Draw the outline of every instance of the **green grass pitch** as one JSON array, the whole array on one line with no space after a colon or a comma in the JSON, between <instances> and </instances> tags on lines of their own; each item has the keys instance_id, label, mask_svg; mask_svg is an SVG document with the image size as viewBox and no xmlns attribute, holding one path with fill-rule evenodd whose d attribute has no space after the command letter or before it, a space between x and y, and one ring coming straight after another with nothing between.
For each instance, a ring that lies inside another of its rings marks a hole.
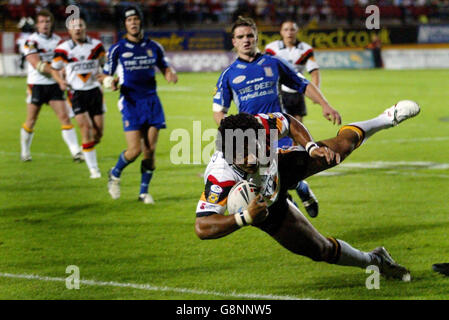
<instances>
[{"instance_id":1,"label":"green grass pitch","mask_svg":"<svg viewBox=\"0 0 449 320\"><path fill-rule=\"evenodd\" d=\"M44 105L37 124L32 149L33 162L20 162L19 128L25 119L25 78L0 78L0 299L246 299L257 298L338 299L449 299L449 279L431 271L432 263L449 262L449 151L448 70L398 71L339 71L323 70L322 89L329 101L341 113L344 123L372 118L402 98L416 100L422 107L421 115L395 128L381 132L373 137L342 164L328 173L307 179L320 202L320 215L311 221L322 234L343 239L356 247L367 251L381 245L386 247L396 260L411 270L412 280L409 284L381 279L379 289L368 290L365 285L368 275L365 270L319 263L290 253L261 231L249 226L219 240L200 241L194 233L195 208L203 187L202 173L206 164L171 164L170 151L180 140L170 141L171 132L182 127L193 134L194 121L201 121L201 129L215 128L210 105L218 73L179 74L179 84L169 85L158 75L159 95L164 106L168 128L161 132L157 150L157 168L149 189L157 204L149 207L137 201L140 176L140 160L129 166L122 175L122 197L112 201L107 191L107 170L114 165L125 144L120 115L117 109L117 93L106 92L107 112L104 138L96 149L103 178L91 181L85 164L73 163L61 136L59 123L49 107ZM339 129L323 119L320 107L308 101L309 114L304 122L316 140L333 137ZM68 290L65 285L66 269L70 265L78 265L82 281L79 290Z\"/></svg>"}]
</instances>

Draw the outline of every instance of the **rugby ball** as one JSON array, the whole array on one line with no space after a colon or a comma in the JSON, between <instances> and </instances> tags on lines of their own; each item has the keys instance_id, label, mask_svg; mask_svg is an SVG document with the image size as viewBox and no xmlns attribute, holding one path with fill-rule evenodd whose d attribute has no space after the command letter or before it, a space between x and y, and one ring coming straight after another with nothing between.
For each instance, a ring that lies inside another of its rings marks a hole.
<instances>
[{"instance_id":1,"label":"rugby ball","mask_svg":"<svg viewBox=\"0 0 449 320\"><path fill-rule=\"evenodd\" d=\"M103 80L103 86L107 89L112 89L113 84L114 82L114 78L111 76L106 76Z\"/></svg>"},{"instance_id":2,"label":"rugby ball","mask_svg":"<svg viewBox=\"0 0 449 320\"><path fill-rule=\"evenodd\" d=\"M228 210L229 214L234 214L242 211L246 209L251 201L257 196L258 192L258 187L254 183L246 181L247 180L242 180L234 185L228 194L227 205Z\"/></svg>"}]
</instances>

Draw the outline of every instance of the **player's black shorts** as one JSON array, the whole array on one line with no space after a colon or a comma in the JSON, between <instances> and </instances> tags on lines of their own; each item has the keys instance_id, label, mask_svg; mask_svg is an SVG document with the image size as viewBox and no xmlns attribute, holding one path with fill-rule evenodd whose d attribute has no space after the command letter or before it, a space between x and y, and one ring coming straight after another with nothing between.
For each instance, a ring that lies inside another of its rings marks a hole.
<instances>
[{"instance_id":1,"label":"player's black shorts","mask_svg":"<svg viewBox=\"0 0 449 320\"><path fill-rule=\"evenodd\" d=\"M289 114L295 116L295 115L302 116L306 116L307 114L307 109L306 107L304 95L298 92L293 93L282 91L281 90L282 104L283 102L284 111Z\"/></svg>"},{"instance_id":2,"label":"player's black shorts","mask_svg":"<svg viewBox=\"0 0 449 320\"><path fill-rule=\"evenodd\" d=\"M92 117L96 115L101 115L104 113L103 102L103 94L100 89L97 87L92 89L83 91L81 90L76 90L69 93L69 98L73 111L77 115L86 112Z\"/></svg>"},{"instance_id":3,"label":"player's black shorts","mask_svg":"<svg viewBox=\"0 0 449 320\"><path fill-rule=\"evenodd\" d=\"M27 102L39 106L43 104L48 103L53 100L56 101L65 100L64 96L64 92L60 89L58 84L42 85L34 84L36 85L28 85L29 91L28 95Z\"/></svg>"},{"instance_id":4,"label":"player's black shorts","mask_svg":"<svg viewBox=\"0 0 449 320\"><path fill-rule=\"evenodd\" d=\"M288 209L287 196L287 191L298 184L298 182L304 179L310 162L310 157L306 151L292 150L294 151L287 150L278 154L278 166L280 177L281 188L279 192L278 200L268 208L268 216L261 224L254 225L271 235L273 235L277 231L283 222Z\"/></svg>"}]
</instances>

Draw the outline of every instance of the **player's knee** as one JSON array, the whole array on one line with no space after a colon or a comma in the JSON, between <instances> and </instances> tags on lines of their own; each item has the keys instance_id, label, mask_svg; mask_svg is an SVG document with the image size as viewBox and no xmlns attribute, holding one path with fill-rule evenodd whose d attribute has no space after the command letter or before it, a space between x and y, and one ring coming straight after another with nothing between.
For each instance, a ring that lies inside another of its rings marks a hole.
<instances>
[{"instance_id":1,"label":"player's knee","mask_svg":"<svg viewBox=\"0 0 449 320\"><path fill-rule=\"evenodd\" d=\"M150 171L154 171L155 169L154 163L154 159L145 159L141 161L141 173L144 173Z\"/></svg>"},{"instance_id":2,"label":"player's knee","mask_svg":"<svg viewBox=\"0 0 449 320\"><path fill-rule=\"evenodd\" d=\"M128 160L133 161L139 156L141 152L141 148L139 147L134 147L132 148L128 148L125 155Z\"/></svg>"}]
</instances>

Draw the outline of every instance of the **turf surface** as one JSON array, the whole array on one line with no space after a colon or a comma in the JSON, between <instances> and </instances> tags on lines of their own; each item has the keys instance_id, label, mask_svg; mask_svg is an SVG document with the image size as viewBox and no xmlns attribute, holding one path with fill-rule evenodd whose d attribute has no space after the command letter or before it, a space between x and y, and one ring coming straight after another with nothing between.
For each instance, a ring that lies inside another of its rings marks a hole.
<instances>
[{"instance_id":1,"label":"turf surface","mask_svg":"<svg viewBox=\"0 0 449 320\"><path fill-rule=\"evenodd\" d=\"M365 270L318 263L286 251L265 234L254 228L245 228L220 240L200 241L194 233L195 208L203 187L202 174L207 164L172 164L170 153L180 140L170 136L175 129L185 129L191 133L191 151L199 136L194 130L200 123L202 131L215 127L210 106L218 73L181 74L178 85L168 85L159 77L159 94L164 106L168 128L161 132L157 152L157 168L149 190L157 203L153 207L137 202L140 179L140 160L129 166L122 175L122 197L113 201L107 192L107 170L114 165L125 144L120 115L116 107L117 93L105 93L108 108L104 139L96 148L103 178L91 181L85 164L73 163L61 136L59 123L49 107L44 106L36 126L32 149L33 162L20 162L19 128L25 119L25 78L0 78L0 299L234 299L257 298L354 299L448 299L449 279L432 271L432 263L449 262L449 210L447 202L449 198L449 147L448 70L410 71L336 71L324 70L322 89L333 106L339 110L345 123L372 118L402 98L420 102L423 110L418 117L373 137L338 168L331 170L330 174L312 177L307 180L320 201L320 215L311 222L325 235L340 238L363 250L370 250L380 245L385 246L396 260L411 269L412 282L403 283L381 279L379 290L368 290L364 284L368 275ZM308 101L309 114L304 122L316 140L334 136L338 128L328 123L321 115L320 108ZM79 266L81 279L96 282L82 282L79 290L68 290L65 285L66 269L70 265ZM212 141L205 139L203 148Z\"/></svg>"}]
</instances>

